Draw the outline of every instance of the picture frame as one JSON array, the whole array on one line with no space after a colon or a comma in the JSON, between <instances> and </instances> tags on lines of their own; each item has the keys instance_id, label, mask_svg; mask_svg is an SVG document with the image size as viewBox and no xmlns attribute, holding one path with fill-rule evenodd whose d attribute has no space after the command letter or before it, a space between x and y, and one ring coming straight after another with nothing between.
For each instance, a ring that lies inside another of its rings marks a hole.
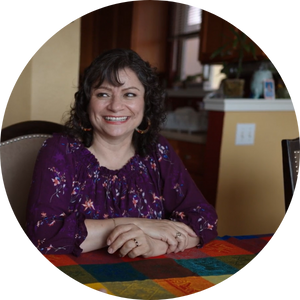
<instances>
[{"instance_id":1,"label":"picture frame","mask_svg":"<svg viewBox=\"0 0 300 300\"><path fill-rule=\"evenodd\" d=\"M275 84L273 79L267 79L266 81L265 79L263 83L264 87L264 98L267 99L271 100L275 99Z\"/></svg>"}]
</instances>

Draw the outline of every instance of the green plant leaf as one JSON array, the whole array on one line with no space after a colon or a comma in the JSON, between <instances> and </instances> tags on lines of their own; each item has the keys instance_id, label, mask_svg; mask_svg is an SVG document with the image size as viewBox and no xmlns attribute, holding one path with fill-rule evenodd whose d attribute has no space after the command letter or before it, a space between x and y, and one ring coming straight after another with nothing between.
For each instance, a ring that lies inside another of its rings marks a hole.
<instances>
[{"instance_id":1,"label":"green plant leaf","mask_svg":"<svg viewBox=\"0 0 300 300\"><path fill-rule=\"evenodd\" d=\"M237 40L239 39L234 39L233 42L232 47L235 48L237 47L239 41Z\"/></svg>"},{"instance_id":2,"label":"green plant leaf","mask_svg":"<svg viewBox=\"0 0 300 300\"><path fill-rule=\"evenodd\" d=\"M240 31L240 38L242 42L245 42L247 38L247 37L244 33Z\"/></svg>"},{"instance_id":3,"label":"green plant leaf","mask_svg":"<svg viewBox=\"0 0 300 300\"><path fill-rule=\"evenodd\" d=\"M243 47L246 51L247 52L249 53L250 51L250 45L245 43L243 46Z\"/></svg>"},{"instance_id":4,"label":"green plant leaf","mask_svg":"<svg viewBox=\"0 0 300 300\"><path fill-rule=\"evenodd\" d=\"M230 29L231 32L237 37L238 37L237 30L236 32L235 27L231 26Z\"/></svg>"},{"instance_id":5,"label":"green plant leaf","mask_svg":"<svg viewBox=\"0 0 300 300\"><path fill-rule=\"evenodd\" d=\"M227 47L229 44L229 42L226 43L222 46L220 47L215 51L211 54L210 59L212 59L216 57L217 56L221 55L221 56L225 54L223 51L224 51L225 47Z\"/></svg>"},{"instance_id":6,"label":"green plant leaf","mask_svg":"<svg viewBox=\"0 0 300 300\"><path fill-rule=\"evenodd\" d=\"M254 44L255 43L252 43L248 46L250 47L250 51L254 58L255 59L257 59L256 52L256 48Z\"/></svg>"}]
</instances>

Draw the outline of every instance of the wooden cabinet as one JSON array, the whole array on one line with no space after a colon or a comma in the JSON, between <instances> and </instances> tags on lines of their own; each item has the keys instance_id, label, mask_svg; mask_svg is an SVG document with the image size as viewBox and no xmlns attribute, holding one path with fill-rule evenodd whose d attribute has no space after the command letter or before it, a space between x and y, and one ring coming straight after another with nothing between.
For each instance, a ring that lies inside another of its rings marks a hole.
<instances>
[{"instance_id":1,"label":"wooden cabinet","mask_svg":"<svg viewBox=\"0 0 300 300\"><path fill-rule=\"evenodd\" d=\"M208 129L206 133L205 143L188 142L176 139L176 137L172 138L167 137L169 142L181 159L200 190L208 202L214 206L216 205L217 192L218 188L218 181L220 162L220 158L222 137L224 117L224 111L209 111L208 124Z\"/></svg>"},{"instance_id":2,"label":"wooden cabinet","mask_svg":"<svg viewBox=\"0 0 300 300\"><path fill-rule=\"evenodd\" d=\"M168 139L169 142L181 159L188 171L200 190L202 190L203 184L204 163L204 159L205 145L191 142Z\"/></svg>"},{"instance_id":3,"label":"wooden cabinet","mask_svg":"<svg viewBox=\"0 0 300 300\"><path fill-rule=\"evenodd\" d=\"M96 57L103 51L114 48L130 48L135 51L145 60L150 62L153 66L157 67L160 73L166 72L166 61L167 38L169 18L168 18L170 2L165 1L133 1L113 5L102 8L86 15L81 18L81 42L80 65L80 75L84 70L92 61Z\"/></svg>"},{"instance_id":4,"label":"wooden cabinet","mask_svg":"<svg viewBox=\"0 0 300 300\"><path fill-rule=\"evenodd\" d=\"M234 35L231 29L238 31L233 25L221 18L213 14L203 10L202 13L202 21L200 33L200 41L199 59L202 64L207 64L227 62L236 62L238 55L238 48L234 49L230 48L227 49L229 53L226 55L221 57L219 56L212 59L211 57L212 53L216 51L220 47L226 43L228 43L228 41L233 41ZM257 60L264 60L268 58L261 49L256 45L256 54ZM254 61L253 57L251 53L246 53L245 56L244 61ZM246 38L251 42L250 38ZM231 42L228 44L232 45Z\"/></svg>"}]
</instances>

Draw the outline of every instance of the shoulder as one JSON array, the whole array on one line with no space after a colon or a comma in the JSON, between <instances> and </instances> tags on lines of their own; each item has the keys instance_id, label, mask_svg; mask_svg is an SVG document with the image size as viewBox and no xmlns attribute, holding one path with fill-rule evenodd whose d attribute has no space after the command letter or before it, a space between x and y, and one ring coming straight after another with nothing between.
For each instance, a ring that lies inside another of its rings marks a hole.
<instances>
[{"instance_id":1,"label":"shoulder","mask_svg":"<svg viewBox=\"0 0 300 300\"><path fill-rule=\"evenodd\" d=\"M46 140L45 141L43 145L42 149L49 149L53 148L57 150L69 149L72 152L77 149L81 148L83 146L81 142L78 140L74 138L64 134L60 133L54 133L53 135Z\"/></svg>"},{"instance_id":2,"label":"shoulder","mask_svg":"<svg viewBox=\"0 0 300 300\"><path fill-rule=\"evenodd\" d=\"M155 144L155 148L157 148L163 146L169 146L170 144L168 140L163 136L162 135L158 135L157 140Z\"/></svg>"},{"instance_id":3,"label":"shoulder","mask_svg":"<svg viewBox=\"0 0 300 300\"><path fill-rule=\"evenodd\" d=\"M165 137L161 135L159 135L157 141L156 145L156 149L160 151L163 149L166 149L164 150L169 151L171 148L170 142Z\"/></svg>"},{"instance_id":4,"label":"shoulder","mask_svg":"<svg viewBox=\"0 0 300 300\"><path fill-rule=\"evenodd\" d=\"M71 165L73 166L75 162L80 162L80 164L85 163L87 159L84 150L85 149L82 143L78 140L67 135L59 133L55 133L43 143L38 155L37 160L40 164L55 165L60 166L65 165L65 167Z\"/></svg>"},{"instance_id":5,"label":"shoulder","mask_svg":"<svg viewBox=\"0 0 300 300\"><path fill-rule=\"evenodd\" d=\"M153 151L154 155L158 158L159 161L165 160L170 161L170 156L173 156L173 149L170 144L169 142L164 136L160 135L159 135L155 144L154 145Z\"/></svg>"},{"instance_id":6,"label":"shoulder","mask_svg":"<svg viewBox=\"0 0 300 300\"><path fill-rule=\"evenodd\" d=\"M51 144L56 145L62 144L63 145L73 143L81 144L82 143L78 140L65 134L61 133L54 133L53 135L46 140L47 144Z\"/></svg>"}]
</instances>

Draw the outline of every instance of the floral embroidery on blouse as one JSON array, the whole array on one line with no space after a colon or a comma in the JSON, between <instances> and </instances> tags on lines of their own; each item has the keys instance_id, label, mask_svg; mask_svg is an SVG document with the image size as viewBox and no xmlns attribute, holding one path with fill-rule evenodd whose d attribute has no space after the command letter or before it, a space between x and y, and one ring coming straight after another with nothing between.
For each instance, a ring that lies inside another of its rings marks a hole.
<instances>
[{"instance_id":1,"label":"floral embroidery on blouse","mask_svg":"<svg viewBox=\"0 0 300 300\"><path fill-rule=\"evenodd\" d=\"M95 210L93 203L94 202L90 199L88 200L86 200L84 204L81 205L84 206L84 211L88 210L86 209L91 209Z\"/></svg>"},{"instance_id":2,"label":"floral embroidery on blouse","mask_svg":"<svg viewBox=\"0 0 300 300\"><path fill-rule=\"evenodd\" d=\"M39 250L44 253L72 253L78 256L81 252L80 245L88 235L84 222L85 218L94 219L105 219L123 217L136 217L154 219L167 219L178 222L183 222L190 226L200 238L202 245L216 237L217 216L214 209L204 198L196 186L175 152L164 137L159 137L159 141L150 154L145 157L135 155L121 170L110 170L100 166L95 157L78 140L58 134L49 139L41 147L34 174L29 200L27 223L27 231L30 238Z\"/></svg>"},{"instance_id":3,"label":"floral embroidery on blouse","mask_svg":"<svg viewBox=\"0 0 300 300\"><path fill-rule=\"evenodd\" d=\"M53 197L55 196L59 198L59 196L61 193L64 194L64 189L66 185L66 183L65 174L61 175L62 174L58 171L57 171L55 167L49 168L49 170L53 172L54 172L55 175L53 179L52 177L51 179L55 188L55 192L54 193L50 198L50 202L51 202Z\"/></svg>"},{"instance_id":4,"label":"floral embroidery on blouse","mask_svg":"<svg viewBox=\"0 0 300 300\"><path fill-rule=\"evenodd\" d=\"M159 143L157 147L158 147L158 151L159 155L158 160L160 163L162 160L169 161L167 162L172 163L170 159L168 153L169 155L169 148L166 144L165 146Z\"/></svg>"},{"instance_id":5,"label":"floral embroidery on blouse","mask_svg":"<svg viewBox=\"0 0 300 300\"><path fill-rule=\"evenodd\" d=\"M70 154L76 152L79 148L80 150L80 148L82 144L79 142L75 141L73 142L67 143L66 146L66 154Z\"/></svg>"}]
</instances>

